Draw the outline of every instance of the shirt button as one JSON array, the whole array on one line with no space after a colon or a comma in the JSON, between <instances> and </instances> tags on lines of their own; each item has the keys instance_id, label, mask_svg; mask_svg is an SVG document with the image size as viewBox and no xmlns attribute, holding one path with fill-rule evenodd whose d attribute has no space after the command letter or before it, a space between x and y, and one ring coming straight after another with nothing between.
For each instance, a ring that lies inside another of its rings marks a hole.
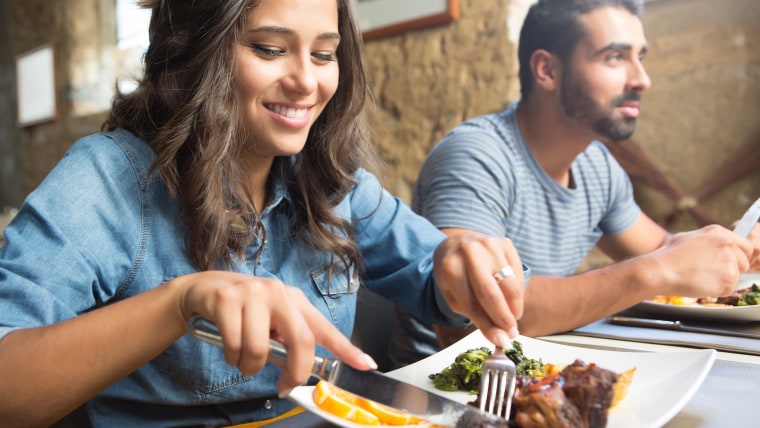
<instances>
[{"instance_id":1,"label":"shirt button","mask_svg":"<svg viewBox=\"0 0 760 428\"><path fill-rule=\"evenodd\" d=\"M269 410L273 407L272 402L270 399L266 399L268 400L265 400L264 405L263 407L267 410Z\"/></svg>"}]
</instances>

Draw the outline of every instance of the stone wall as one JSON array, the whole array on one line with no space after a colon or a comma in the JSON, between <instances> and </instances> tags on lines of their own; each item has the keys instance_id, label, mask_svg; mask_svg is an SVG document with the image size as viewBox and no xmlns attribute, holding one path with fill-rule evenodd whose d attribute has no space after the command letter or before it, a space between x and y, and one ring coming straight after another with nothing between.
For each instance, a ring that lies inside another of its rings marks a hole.
<instances>
[{"instance_id":1,"label":"stone wall","mask_svg":"<svg viewBox=\"0 0 760 428\"><path fill-rule=\"evenodd\" d=\"M517 38L513 27L511 35L506 22L513 8L516 15L523 16L527 1L498 1L460 0L461 18L452 23L367 42L366 53L378 106L379 122L376 127L376 141L389 163L391 172L383 179L390 191L408 202L411 198L411 190L422 161L429 150L446 132L465 119L487 112L501 110L520 94L517 82L516 45L508 40Z\"/></svg>"}]
</instances>

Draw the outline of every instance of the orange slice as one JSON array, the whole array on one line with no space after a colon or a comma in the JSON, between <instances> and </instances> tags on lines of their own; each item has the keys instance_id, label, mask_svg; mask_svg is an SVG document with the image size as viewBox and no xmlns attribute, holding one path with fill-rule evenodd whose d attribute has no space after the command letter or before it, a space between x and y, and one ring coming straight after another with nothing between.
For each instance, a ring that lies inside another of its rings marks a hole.
<instances>
[{"instance_id":1,"label":"orange slice","mask_svg":"<svg viewBox=\"0 0 760 428\"><path fill-rule=\"evenodd\" d=\"M353 399L355 396L328 383L323 381L319 381L313 391L313 398L316 405L323 410L332 414L350 421L368 425L380 425L379 418L370 412L358 406Z\"/></svg>"},{"instance_id":2,"label":"orange slice","mask_svg":"<svg viewBox=\"0 0 760 428\"><path fill-rule=\"evenodd\" d=\"M386 425L393 425L397 426L408 425L415 425L424 422L423 420L412 415L399 410L370 400L360 397L356 397L356 401L359 406L377 416L381 424Z\"/></svg>"},{"instance_id":3,"label":"orange slice","mask_svg":"<svg viewBox=\"0 0 760 428\"><path fill-rule=\"evenodd\" d=\"M316 405L323 410L347 420L367 425L401 426L410 425L417 425L421 427L438 427L420 418L389 406L384 405L356 395L323 381L319 381L313 391L313 398Z\"/></svg>"}]
</instances>

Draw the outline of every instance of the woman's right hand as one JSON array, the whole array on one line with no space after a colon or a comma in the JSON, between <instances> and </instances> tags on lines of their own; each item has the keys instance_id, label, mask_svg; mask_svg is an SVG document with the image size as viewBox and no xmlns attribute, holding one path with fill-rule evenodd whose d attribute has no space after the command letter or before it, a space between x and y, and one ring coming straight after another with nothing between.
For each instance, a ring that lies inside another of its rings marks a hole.
<instances>
[{"instance_id":1,"label":"woman's right hand","mask_svg":"<svg viewBox=\"0 0 760 428\"><path fill-rule=\"evenodd\" d=\"M178 315L186 326L192 314L197 314L216 324L223 341L225 358L228 363L237 367L244 375L252 375L260 371L267 361L270 337L280 341L288 348L287 362L277 386L279 391L286 391L307 381L314 363L315 344L320 344L333 353L337 358L355 368L362 370L378 368L373 360L354 345L327 319L311 304L300 289L286 285L277 280L221 271L208 271L178 277L173 280L181 291L178 308Z\"/></svg>"}]
</instances>

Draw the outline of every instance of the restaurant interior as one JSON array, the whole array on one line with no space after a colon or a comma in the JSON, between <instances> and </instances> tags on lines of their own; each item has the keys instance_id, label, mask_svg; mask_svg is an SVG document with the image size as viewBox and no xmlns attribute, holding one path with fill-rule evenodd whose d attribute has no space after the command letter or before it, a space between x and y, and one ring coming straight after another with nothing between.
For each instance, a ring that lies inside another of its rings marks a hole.
<instances>
[{"instance_id":1,"label":"restaurant interior","mask_svg":"<svg viewBox=\"0 0 760 428\"><path fill-rule=\"evenodd\" d=\"M644 96L641 114L633 139L609 147L633 179L636 200L648 215L674 233L714 223L730 226L760 194L760 0L647 0L642 21L649 45L645 66L654 84ZM139 69L140 55L145 45L147 20L125 0L0 0L0 230L11 219L17 208L79 137L98 131L107 113L115 86L127 91ZM442 2L447 8L440 19L416 21L365 32L365 51L377 105L374 117L374 139L388 167L381 180L389 191L409 203L419 168L428 151L455 125L477 115L501 110L519 97L516 44L520 23L532 0L460 0ZM717 355L683 403L675 402L676 412L658 420L668 427L756 426L760 421L750 410L739 413L726 410L753 406L760 394L760 341L707 334L675 337L672 331L594 325L548 339L553 343L594 349L633 352L664 352L716 349ZM393 323L390 304L375 296L361 296L370 310L360 314L354 339L384 365L388 323ZM760 316L753 321L727 319L738 331L760 333ZM599 252L593 252L584 263L583 270L601 266L609 261Z\"/></svg>"}]
</instances>

